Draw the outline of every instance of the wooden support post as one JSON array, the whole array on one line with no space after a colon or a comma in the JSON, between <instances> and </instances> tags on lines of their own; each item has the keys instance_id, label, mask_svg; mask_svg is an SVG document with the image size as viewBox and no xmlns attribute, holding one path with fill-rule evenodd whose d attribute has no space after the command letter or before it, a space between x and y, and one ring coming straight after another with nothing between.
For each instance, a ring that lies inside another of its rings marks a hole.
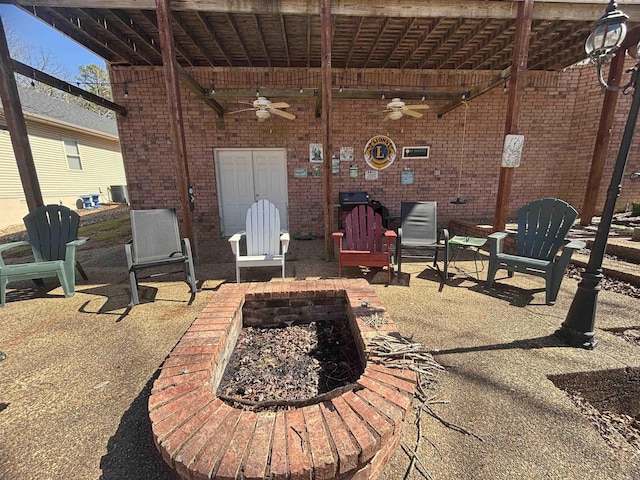
<instances>
[{"instance_id":1,"label":"wooden support post","mask_svg":"<svg viewBox=\"0 0 640 480\"><path fill-rule=\"evenodd\" d=\"M333 194L332 181L332 155L333 149L331 131L332 76L331 65L331 0L320 0L321 40L321 52L322 86L321 90L322 100L323 146L323 160L324 164L323 173L323 196L325 256L326 261L332 261L334 257L334 249L332 237L332 232L334 228Z\"/></svg>"},{"instance_id":2,"label":"wooden support post","mask_svg":"<svg viewBox=\"0 0 640 480\"><path fill-rule=\"evenodd\" d=\"M34 162L16 83L4 29L1 18L0 19L0 96L13 147L15 157L29 212L44 204Z\"/></svg>"},{"instance_id":3,"label":"wooden support post","mask_svg":"<svg viewBox=\"0 0 640 480\"><path fill-rule=\"evenodd\" d=\"M171 23L170 0L156 0L157 16L159 35L162 57L171 129L172 141L175 150L178 191L180 195L182 216L184 222L183 227L183 236L188 237L193 247L197 251L192 221L192 216L189 206L189 192L190 180L184 128L179 86L178 68L176 60L175 48Z\"/></svg>"},{"instance_id":4,"label":"wooden support post","mask_svg":"<svg viewBox=\"0 0 640 480\"><path fill-rule=\"evenodd\" d=\"M524 0L517 3L516 36L514 44L507 111L505 125L505 135L518 133L520 111L523 100L526 80L528 51L534 4L534 0ZM508 212L513 173L513 167L501 167L499 181L493 225L494 230L499 231L504 229Z\"/></svg>"},{"instance_id":5,"label":"wooden support post","mask_svg":"<svg viewBox=\"0 0 640 480\"><path fill-rule=\"evenodd\" d=\"M587 184L585 195L580 217L580 225L585 226L590 224L594 215L608 150L611 130L616 109L618 94L618 90L606 90L604 96L600 119ZM612 59L610 65L607 83L610 85L619 85L624 70L625 58L625 54L617 54Z\"/></svg>"}]
</instances>

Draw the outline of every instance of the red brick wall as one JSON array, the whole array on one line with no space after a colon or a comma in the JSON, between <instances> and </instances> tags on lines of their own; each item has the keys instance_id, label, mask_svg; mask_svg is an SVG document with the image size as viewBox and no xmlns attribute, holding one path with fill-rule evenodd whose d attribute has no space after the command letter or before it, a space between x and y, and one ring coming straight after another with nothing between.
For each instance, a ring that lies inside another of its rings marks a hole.
<instances>
[{"instance_id":1,"label":"red brick wall","mask_svg":"<svg viewBox=\"0 0 640 480\"><path fill-rule=\"evenodd\" d=\"M343 100L333 96L333 153L339 155L340 146L353 147L361 175L356 179L349 178L349 164L343 161L339 174L333 175L335 202L339 191L365 190L389 209L392 215L399 214L401 200L434 200L438 202L439 223L444 227L453 219L491 222L495 206L508 95L500 87L469 102L464 153L462 147L465 108L461 106L438 119L436 113L447 101L429 101L430 108L421 119L404 118L398 121L382 122L384 108L394 87L411 90L459 88L461 92L490 79L492 72L473 74L434 72L403 72L365 73L340 72L334 75L334 85L386 90L387 100ZM286 98L297 119L291 122L277 117L259 124L251 112L218 119L216 113L183 87L182 94L189 170L197 195L194 224L200 236L220 236L220 225L213 150L218 147L285 147L288 153L289 231L322 233L322 179L312 176L308 155L309 143L322 143L322 122L315 115L315 98ZM514 173L510 205L511 215L524 203L540 197L555 196L566 200L579 210L582 206L602 100L593 66L571 68L561 74L529 72L519 131L525 138L522 164ZM176 174L162 68L110 67L115 100L128 108L129 114L118 122L132 208L179 207L180 199L176 187ZM233 88L262 86L272 88L317 87L320 77L319 70L295 70L276 72L266 69L236 70L193 68L189 71L204 86L215 84L216 88ZM431 145L431 158L425 160L397 160L387 169L380 171L378 181L365 181L364 172L370 169L364 161L362 152L368 139L379 134L390 135L399 150L406 145ZM597 209L602 206L631 99L621 95ZM631 182L626 174L618 211L629 201L640 201L640 181ZM637 138L631 151L627 172L640 171ZM244 107L236 101L250 101L254 98L219 99L229 112ZM415 185L400 186L400 175L404 168L414 170ZM299 167L309 167L309 178L293 179L293 170ZM461 158L462 170L459 196L468 202L462 206L449 203L457 197Z\"/></svg>"}]
</instances>

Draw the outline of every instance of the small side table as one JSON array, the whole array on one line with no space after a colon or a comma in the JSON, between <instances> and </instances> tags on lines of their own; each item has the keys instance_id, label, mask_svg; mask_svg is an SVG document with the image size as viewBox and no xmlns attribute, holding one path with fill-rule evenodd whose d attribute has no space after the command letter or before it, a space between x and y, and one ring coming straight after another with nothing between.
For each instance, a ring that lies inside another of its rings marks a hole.
<instances>
[{"instance_id":1,"label":"small side table","mask_svg":"<svg viewBox=\"0 0 640 480\"><path fill-rule=\"evenodd\" d=\"M448 242L452 249L452 255L449 262L452 262L454 267L465 274L471 276L469 273L457 267L456 262L460 251L469 250L473 252L476 277L479 281L479 272L483 271L484 267L484 263L482 257L479 252L480 248L484 246L487 240L486 238L480 238L465 236L459 236L457 235L452 238ZM478 259L480 262L480 270L478 267Z\"/></svg>"}]
</instances>

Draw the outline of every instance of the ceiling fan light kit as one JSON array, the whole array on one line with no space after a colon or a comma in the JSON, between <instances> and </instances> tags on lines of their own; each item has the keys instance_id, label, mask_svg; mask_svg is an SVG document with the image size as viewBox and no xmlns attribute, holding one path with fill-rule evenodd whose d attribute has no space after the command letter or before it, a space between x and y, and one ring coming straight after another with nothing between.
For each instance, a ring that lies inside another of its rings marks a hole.
<instances>
[{"instance_id":1,"label":"ceiling fan light kit","mask_svg":"<svg viewBox=\"0 0 640 480\"><path fill-rule=\"evenodd\" d=\"M417 105L406 105L406 103L399 98L394 98L389 102L387 103L385 112L388 112L383 121L390 120L398 120L406 115L416 118L420 118L424 115L414 110L429 109L428 105L421 104Z\"/></svg>"}]
</instances>

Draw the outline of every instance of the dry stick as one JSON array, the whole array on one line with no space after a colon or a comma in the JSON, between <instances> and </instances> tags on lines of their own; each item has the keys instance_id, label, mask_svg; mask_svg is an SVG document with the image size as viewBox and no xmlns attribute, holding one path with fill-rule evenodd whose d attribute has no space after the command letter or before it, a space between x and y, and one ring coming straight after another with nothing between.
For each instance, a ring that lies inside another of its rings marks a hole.
<instances>
[{"instance_id":1,"label":"dry stick","mask_svg":"<svg viewBox=\"0 0 640 480\"><path fill-rule=\"evenodd\" d=\"M403 443L402 442L401 447L410 458L412 459L412 463L406 473L403 479L407 479L411 472L413 465L414 460L417 460L418 467L415 469L424 476L428 480L433 480L433 478L428 471L422 462L417 456L416 453Z\"/></svg>"},{"instance_id":2,"label":"dry stick","mask_svg":"<svg viewBox=\"0 0 640 480\"><path fill-rule=\"evenodd\" d=\"M425 406L426 410L431 416L439 421L445 426L459 432L476 438L480 441L484 441L483 438L465 428L447 421L434 412L429 406Z\"/></svg>"}]
</instances>

